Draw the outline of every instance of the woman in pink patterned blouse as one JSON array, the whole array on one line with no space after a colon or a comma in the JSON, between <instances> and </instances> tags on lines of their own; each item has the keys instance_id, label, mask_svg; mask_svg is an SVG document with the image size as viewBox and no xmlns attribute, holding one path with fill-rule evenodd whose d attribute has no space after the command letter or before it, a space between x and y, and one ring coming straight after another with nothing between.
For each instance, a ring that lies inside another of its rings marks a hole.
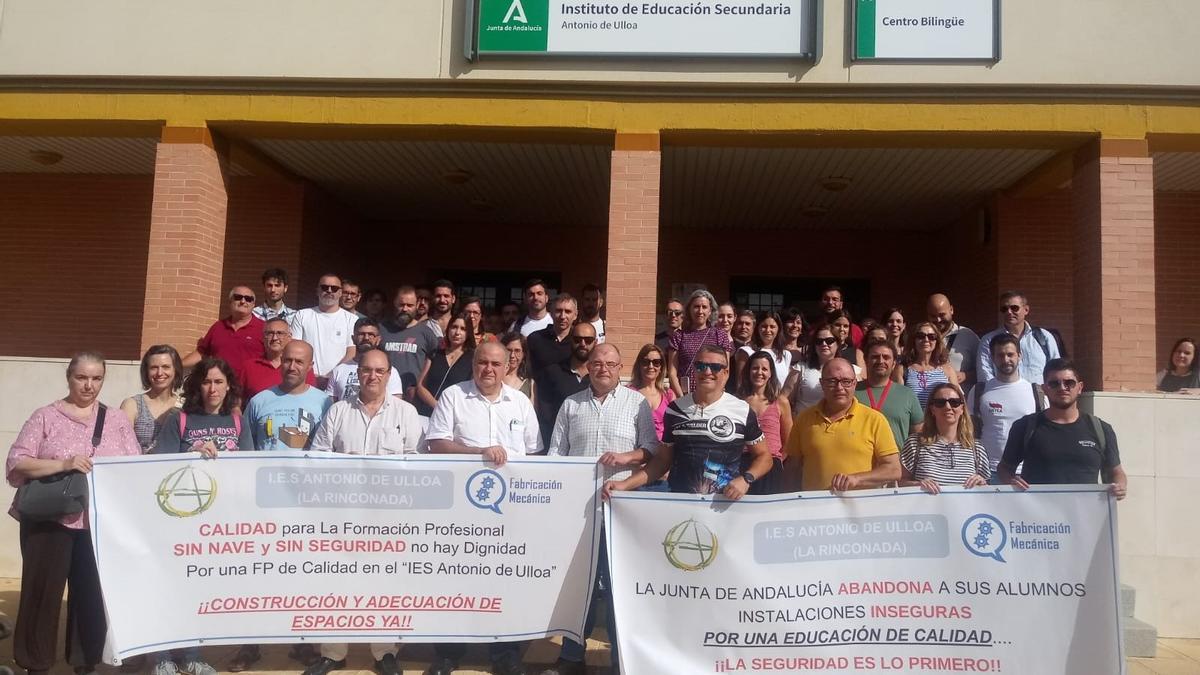
<instances>
[{"instance_id":1,"label":"woman in pink patterned blouse","mask_svg":"<svg viewBox=\"0 0 1200 675\"><path fill-rule=\"evenodd\" d=\"M669 336L667 352L667 373L670 387L678 399L689 393L696 355L701 347L707 344L719 346L729 353L733 352L733 344L729 333L711 324L710 320L716 307L714 295L702 289L693 292L687 303L683 326Z\"/></svg>"},{"instance_id":2,"label":"woman in pink patterned blouse","mask_svg":"<svg viewBox=\"0 0 1200 675\"><path fill-rule=\"evenodd\" d=\"M67 653L79 656L76 672L91 673L101 660L107 627L96 565L87 528L87 511L52 522L21 521L20 542L23 560L21 593L14 638L14 657L18 665L37 675L45 674L55 663L60 606L65 585L69 583L67 639ZM107 410L99 443L93 448L92 442L99 406L98 397L105 375L105 362L99 354L84 352L74 356L67 369L68 396L36 410L22 428L8 455L6 473L9 484L17 488L29 481L68 471L90 472L94 456L139 455L140 447L127 417L118 410Z\"/></svg>"}]
</instances>

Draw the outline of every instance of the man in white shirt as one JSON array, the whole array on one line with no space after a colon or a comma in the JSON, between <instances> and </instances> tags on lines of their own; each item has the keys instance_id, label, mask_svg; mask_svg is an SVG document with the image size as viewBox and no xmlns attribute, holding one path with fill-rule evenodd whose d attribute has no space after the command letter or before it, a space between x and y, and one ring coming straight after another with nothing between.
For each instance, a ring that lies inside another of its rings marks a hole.
<instances>
[{"instance_id":1,"label":"man in white shirt","mask_svg":"<svg viewBox=\"0 0 1200 675\"><path fill-rule=\"evenodd\" d=\"M643 395L628 387L620 386L621 356L616 345L602 344L593 348L588 355L586 365L589 372L589 387L568 397L563 403L557 416L549 447L548 455L598 457L607 480L623 480L631 475L631 469L645 465L659 445L651 410ZM606 554L602 546L600 554L593 600L585 620L584 637L590 634L595 622L596 605L601 601L608 601L608 630L612 671L619 672L619 657L615 641L616 628L611 609L611 585ZM583 675L586 671L584 664L585 646L565 636L559 658L553 669L543 671L543 675Z\"/></svg>"},{"instance_id":2,"label":"man in white shirt","mask_svg":"<svg viewBox=\"0 0 1200 675\"><path fill-rule=\"evenodd\" d=\"M512 331L519 331L522 335L527 336L552 324L552 318L547 308L549 297L544 282L540 279L531 279L524 284L523 293L527 314L514 322L510 329Z\"/></svg>"},{"instance_id":3,"label":"man in white shirt","mask_svg":"<svg viewBox=\"0 0 1200 675\"><path fill-rule=\"evenodd\" d=\"M985 382L995 376L990 355L990 341L996 337L1006 333L1014 336L1019 340L1022 356L1019 371L1021 377L1032 383L1041 384L1043 380L1043 370L1048 362L1061 356L1055 336L1045 329L1032 326L1026 321L1031 308L1023 293L1016 291L1007 291L1000 296L1000 312L1001 327L983 336L980 340L977 357L977 382Z\"/></svg>"},{"instance_id":4,"label":"man in white shirt","mask_svg":"<svg viewBox=\"0 0 1200 675\"><path fill-rule=\"evenodd\" d=\"M967 403L968 409L973 416L979 440L987 451L989 464L992 471L991 484L998 484L997 467L1003 454L1011 427L1016 420L1045 408L1045 399L1039 387L1022 378L1019 372L1019 365L1022 358L1020 343L1016 337L1006 334L995 337L990 343L991 359L996 377L984 383L978 384L969 392Z\"/></svg>"},{"instance_id":5,"label":"man in white shirt","mask_svg":"<svg viewBox=\"0 0 1200 675\"><path fill-rule=\"evenodd\" d=\"M509 458L538 453L542 449L540 432L534 408L527 397L519 391L503 383L508 361L507 349L499 342L488 342L474 349L472 380L449 387L443 391L430 419L426 435L429 452L445 454L477 454L497 466L503 466ZM525 673L520 657L522 642L495 642L488 647L493 673L504 675L516 675ZM430 675L450 675L467 649L464 644L439 643L435 645L436 659L428 671Z\"/></svg>"},{"instance_id":6,"label":"man in white shirt","mask_svg":"<svg viewBox=\"0 0 1200 675\"><path fill-rule=\"evenodd\" d=\"M361 386L353 398L337 402L330 408L316 434L311 449L320 451L372 455L417 453L423 442L421 427L416 410L412 405L388 393L391 367L386 353L376 348L364 353L359 363L357 379ZM347 643L325 643L320 646L321 658L304 671L302 675L323 675L346 667ZM399 647L394 643L371 643L370 648L375 661L375 671L380 675L399 675L396 657Z\"/></svg>"},{"instance_id":7,"label":"man in white shirt","mask_svg":"<svg viewBox=\"0 0 1200 675\"><path fill-rule=\"evenodd\" d=\"M960 389L967 391L976 383L976 364L979 342L978 336L970 329L957 324L954 319L955 309L946 295L938 293L930 296L927 302L927 318L941 333L950 355L950 363L958 374Z\"/></svg>"},{"instance_id":8,"label":"man in white shirt","mask_svg":"<svg viewBox=\"0 0 1200 675\"><path fill-rule=\"evenodd\" d=\"M362 317L355 323L353 338L355 349L354 362L339 364L330 374L325 391L336 401L353 400L358 394L360 383L358 374L363 355L372 350L379 349L381 338L380 328L378 322L368 317ZM403 396L401 378L395 369L391 367L387 383L387 391L388 395Z\"/></svg>"},{"instance_id":9,"label":"man in white shirt","mask_svg":"<svg viewBox=\"0 0 1200 675\"><path fill-rule=\"evenodd\" d=\"M319 386L324 387L331 372L338 364L352 361L355 353L353 339L354 325L358 317L342 308L339 303L342 289L340 277L334 274L324 274L318 282L318 306L301 310L295 313L290 323L293 338L309 343L314 348L314 371Z\"/></svg>"}]
</instances>

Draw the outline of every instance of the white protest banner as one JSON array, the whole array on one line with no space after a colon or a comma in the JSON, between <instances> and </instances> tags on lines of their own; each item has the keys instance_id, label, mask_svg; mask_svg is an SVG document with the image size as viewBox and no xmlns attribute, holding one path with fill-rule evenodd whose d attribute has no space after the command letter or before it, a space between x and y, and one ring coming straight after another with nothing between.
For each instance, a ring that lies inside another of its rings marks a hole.
<instances>
[{"instance_id":1,"label":"white protest banner","mask_svg":"<svg viewBox=\"0 0 1200 675\"><path fill-rule=\"evenodd\" d=\"M913 489L866 491L843 496L809 493L750 498L735 502L685 495L615 493L606 512L608 548L622 670L631 673L882 673L1007 673L1027 675L1122 673L1114 507L1109 494L1096 486L1046 486L1022 493L1007 487L969 490L950 488L934 496Z\"/></svg>"},{"instance_id":2,"label":"white protest banner","mask_svg":"<svg viewBox=\"0 0 1200 675\"><path fill-rule=\"evenodd\" d=\"M91 531L110 624L110 650L115 658L198 644L249 644L309 641L366 642L467 642L527 639L559 634L579 639L594 577L598 537L598 477L594 460L565 458L525 458L497 468L471 456L368 456L291 452L240 452L205 461L196 454L97 459L91 478Z\"/></svg>"}]
</instances>

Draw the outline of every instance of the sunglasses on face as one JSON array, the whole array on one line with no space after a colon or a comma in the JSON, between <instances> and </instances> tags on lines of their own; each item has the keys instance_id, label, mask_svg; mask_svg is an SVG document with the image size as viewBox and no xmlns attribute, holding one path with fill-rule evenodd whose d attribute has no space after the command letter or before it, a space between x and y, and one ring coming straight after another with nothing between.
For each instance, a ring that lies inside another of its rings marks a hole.
<instances>
[{"instance_id":1,"label":"sunglasses on face","mask_svg":"<svg viewBox=\"0 0 1200 675\"><path fill-rule=\"evenodd\" d=\"M321 284L319 286L320 290L329 293L333 293L337 292L341 290L340 286L333 285L329 285Z\"/></svg>"},{"instance_id":2,"label":"sunglasses on face","mask_svg":"<svg viewBox=\"0 0 1200 675\"><path fill-rule=\"evenodd\" d=\"M662 366L663 360L660 358L656 359L647 359L643 362L645 366L660 367Z\"/></svg>"},{"instance_id":3,"label":"sunglasses on face","mask_svg":"<svg viewBox=\"0 0 1200 675\"><path fill-rule=\"evenodd\" d=\"M683 312L682 310L667 310L667 315L670 316L680 316L684 313Z\"/></svg>"},{"instance_id":4,"label":"sunglasses on face","mask_svg":"<svg viewBox=\"0 0 1200 675\"><path fill-rule=\"evenodd\" d=\"M1000 306L999 310L1001 313L1005 313L1009 312L1014 313L1018 313L1022 308L1022 306L1017 304L1009 304L1009 305Z\"/></svg>"},{"instance_id":5,"label":"sunglasses on face","mask_svg":"<svg viewBox=\"0 0 1200 675\"><path fill-rule=\"evenodd\" d=\"M724 364L709 362L696 362L693 367L697 373L702 373L706 372L714 374L714 375L720 372L726 368Z\"/></svg>"},{"instance_id":6,"label":"sunglasses on face","mask_svg":"<svg viewBox=\"0 0 1200 675\"><path fill-rule=\"evenodd\" d=\"M572 335L571 338L572 342L577 343L587 344L591 344L595 342L596 338L591 336L576 336Z\"/></svg>"},{"instance_id":7,"label":"sunglasses on face","mask_svg":"<svg viewBox=\"0 0 1200 675\"><path fill-rule=\"evenodd\" d=\"M838 342L837 338L830 336L831 337L819 338L815 338L815 344L820 345L833 345Z\"/></svg>"},{"instance_id":8,"label":"sunglasses on face","mask_svg":"<svg viewBox=\"0 0 1200 675\"><path fill-rule=\"evenodd\" d=\"M932 342L937 340L937 335L934 333L930 333L922 332L916 334L916 339L919 340L928 341Z\"/></svg>"},{"instance_id":9,"label":"sunglasses on face","mask_svg":"<svg viewBox=\"0 0 1200 675\"><path fill-rule=\"evenodd\" d=\"M1046 386L1052 389L1056 389L1073 390L1078 384L1078 380L1074 379L1054 379L1046 382Z\"/></svg>"},{"instance_id":10,"label":"sunglasses on face","mask_svg":"<svg viewBox=\"0 0 1200 675\"><path fill-rule=\"evenodd\" d=\"M936 408L944 408L948 406L954 409L957 409L963 406L964 402L962 398L937 398L935 399L930 399L929 404Z\"/></svg>"},{"instance_id":11,"label":"sunglasses on face","mask_svg":"<svg viewBox=\"0 0 1200 675\"><path fill-rule=\"evenodd\" d=\"M230 298L235 301L239 301L249 303L255 303L255 296L251 295L237 294L231 294Z\"/></svg>"}]
</instances>

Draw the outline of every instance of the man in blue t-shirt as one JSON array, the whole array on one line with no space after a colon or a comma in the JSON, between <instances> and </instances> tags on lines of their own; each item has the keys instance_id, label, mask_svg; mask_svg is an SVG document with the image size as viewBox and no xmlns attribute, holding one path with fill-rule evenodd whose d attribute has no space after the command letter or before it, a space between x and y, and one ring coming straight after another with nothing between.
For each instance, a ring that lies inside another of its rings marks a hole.
<instances>
[{"instance_id":1,"label":"man in blue t-shirt","mask_svg":"<svg viewBox=\"0 0 1200 675\"><path fill-rule=\"evenodd\" d=\"M284 349L281 359L282 384L258 393L250 401L245 410L244 427L248 429L256 450L308 449L318 426L333 402L329 396L307 383L307 377L313 363L313 348L303 340L291 340Z\"/></svg>"}]
</instances>

